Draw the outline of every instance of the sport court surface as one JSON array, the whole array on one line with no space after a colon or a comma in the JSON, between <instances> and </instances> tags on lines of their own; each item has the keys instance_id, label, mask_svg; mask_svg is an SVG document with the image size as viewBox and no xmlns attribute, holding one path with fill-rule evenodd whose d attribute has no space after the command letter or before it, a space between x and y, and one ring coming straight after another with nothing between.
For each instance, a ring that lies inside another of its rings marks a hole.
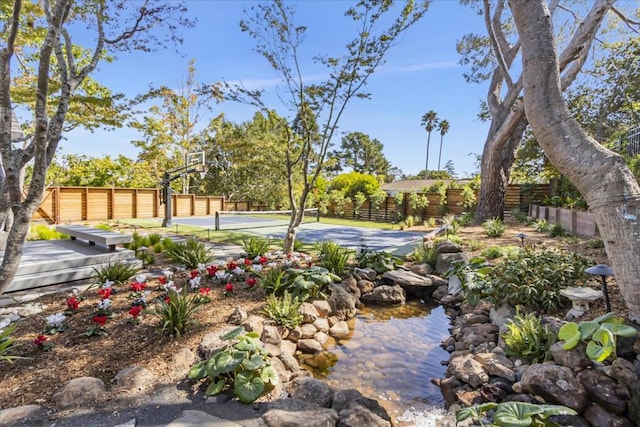
<instances>
[{"instance_id":1,"label":"sport court surface","mask_svg":"<svg viewBox=\"0 0 640 427\"><path fill-rule=\"evenodd\" d=\"M351 249L355 249L364 244L370 249L378 251L385 251L398 255L405 255L411 252L415 246L422 241L423 234L414 232L373 229L371 228L324 224L320 222L309 222L300 225L296 238L306 243L311 243L330 240ZM241 216L225 215L220 217L221 230L228 230L239 231L258 235L266 238L285 239L287 221ZM196 226L211 229L211 237L215 236L214 225L214 216L196 217L172 218L173 224ZM247 224L246 229L241 226Z\"/></svg>"}]
</instances>

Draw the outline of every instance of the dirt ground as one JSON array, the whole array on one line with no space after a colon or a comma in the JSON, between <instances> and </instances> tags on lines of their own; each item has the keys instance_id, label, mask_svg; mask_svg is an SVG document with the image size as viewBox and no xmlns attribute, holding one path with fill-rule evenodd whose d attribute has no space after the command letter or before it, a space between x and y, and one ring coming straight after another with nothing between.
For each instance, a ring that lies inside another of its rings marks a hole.
<instances>
[{"instance_id":1,"label":"dirt ground","mask_svg":"<svg viewBox=\"0 0 640 427\"><path fill-rule=\"evenodd\" d=\"M19 322L12 336L16 341L9 353L26 358L16 360L11 364L0 361L0 406L6 408L29 404L36 404L53 408L52 395L73 378L84 376L98 377L108 385L120 370L129 365L145 366L161 378L169 373L169 362L178 349L185 347L196 353L203 336L224 326L228 317L237 305L252 313L260 313L264 302L264 293L260 287L236 282L232 296L225 296L224 284L215 283L204 276L202 286L211 287L210 300L195 313L196 324L183 336L171 337L160 332L160 319L143 312L136 323L129 311L135 298L127 285L118 287L118 292L111 295L113 317L109 318L104 325L104 334L87 336L86 332L96 325L92 320L96 313L96 305L101 298L96 289L80 293L78 309L66 320L66 331L46 336L44 344L52 347L46 352L34 343L45 327L47 316L67 310L67 299L71 292L44 296L33 302L45 305L44 311ZM457 235L468 243L473 241L471 254L478 254L489 246L520 245L522 241L515 235L521 232L528 234L525 244L563 245L591 257L598 263L607 263L603 249L588 249L586 239L554 239L510 220L505 236L498 238L487 238L482 227L476 226L460 228ZM611 277L608 283L614 308L620 313L625 313L615 282ZM146 290L150 290L149 300L164 295L161 283L155 279L148 282ZM593 317L606 310L601 301L593 306ZM167 261L157 257L155 268L168 267ZM176 283L187 281L188 272L184 272L182 278L176 279ZM415 226L411 231L424 231Z\"/></svg>"}]
</instances>

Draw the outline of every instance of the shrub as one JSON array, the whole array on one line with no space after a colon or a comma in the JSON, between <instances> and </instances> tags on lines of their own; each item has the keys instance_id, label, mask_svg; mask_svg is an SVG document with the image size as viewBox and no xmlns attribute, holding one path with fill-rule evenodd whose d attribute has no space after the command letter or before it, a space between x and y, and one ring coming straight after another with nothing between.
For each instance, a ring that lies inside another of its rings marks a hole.
<instances>
[{"instance_id":1,"label":"shrub","mask_svg":"<svg viewBox=\"0 0 640 427\"><path fill-rule=\"evenodd\" d=\"M0 327L0 362L5 361L12 363L14 359L22 358L18 356L9 355L8 351L13 345L15 341L10 335L16 327L15 323L14 323L1 329Z\"/></svg>"},{"instance_id":2,"label":"shrub","mask_svg":"<svg viewBox=\"0 0 640 427\"><path fill-rule=\"evenodd\" d=\"M324 267L330 272L336 275L340 276L346 273L350 256L350 250L347 248L332 241L323 241L318 244L319 260L319 264Z\"/></svg>"},{"instance_id":3,"label":"shrub","mask_svg":"<svg viewBox=\"0 0 640 427\"><path fill-rule=\"evenodd\" d=\"M295 239L293 243L293 249L295 252L299 252L301 251L304 244L301 240Z\"/></svg>"},{"instance_id":4,"label":"shrub","mask_svg":"<svg viewBox=\"0 0 640 427\"><path fill-rule=\"evenodd\" d=\"M447 240L457 244L462 244L464 240L460 237L455 235L447 235L445 236L440 236L434 239L434 244L439 242L442 241Z\"/></svg>"},{"instance_id":5,"label":"shrub","mask_svg":"<svg viewBox=\"0 0 640 427\"><path fill-rule=\"evenodd\" d=\"M522 358L533 364L538 363L542 363L552 358L550 348L556 340L556 335L547 325L543 325L540 318L533 313L529 313L523 316L518 312L514 318L506 323L506 330L502 334L505 344L506 355Z\"/></svg>"},{"instance_id":6,"label":"shrub","mask_svg":"<svg viewBox=\"0 0 640 427\"><path fill-rule=\"evenodd\" d=\"M270 245L268 241L262 238L252 236L246 237L241 240L241 246L246 253L248 258L253 259L256 257L261 256L268 252L270 248Z\"/></svg>"},{"instance_id":7,"label":"shrub","mask_svg":"<svg viewBox=\"0 0 640 427\"><path fill-rule=\"evenodd\" d=\"M171 335L180 336L184 334L189 326L193 323L192 315L202 305L198 294L189 294L187 290L188 286L183 286L182 291L176 291L170 290L166 300L161 300L154 309L149 310L149 313L161 319L162 324L161 328L162 332L167 332Z\"/></svg>"},{"instance_id":8,"label":"shrub","mask_svg":"<svg viewBox=\"0 0 640 427\"><path fill-rule=\"evenodd\" d=\"M113 231L113 226L112 228L109 224L101 223L102 224L98 224L94 225L94 229L95 228L106 231Z\"/></svg>"},{"instance_id":9,"label":"shrub","mask_svg":"<svg viewBox=\"0 0 640 427\"><path fill-rule=\"evenodd\" d=\"M93 273L91 278L95 283L102 284L106 282L107 280L115 282L117 284L125 284L138 272L138 268L132 264L122 263L118 263L112 264L110 263L93 269Z\"/></svg>"},{"instance_id":10,"label":"shrub","mask_svg":"<svg viewBox=\"0 0 640 427\"><path fill-rule=\"evenodd\" d=\"M602 239L593 239L595 240L591 240L586 243L586 247L590 249L600 249L604 248L604 243Z\"/></svg>"},{"instance_id":11,"label":"shrub","mask_svg":"<svg viewBox=\"0 0 640 427\"><path fill-rule=\"evenodd\" d=\"M290 283L286 282L285 272L282 267L274 267L259 275L260 279L260 285L265 291L266 295L282 295L283 292Z\"/></svg>"},{"instance_id":12,"label":"shrub","mask_svg":"<svg viewBox=\"0 0 640 427\"><path fill-rule=\"evenodd\" d=\"M415 224L415 220L414 216L410 215L409 214L405 220L405 223L408 228L410 228L414 226Z\"/></svg>"},{"instance_id":13,"label":"shrub","mask_svg":"<svg viewBox=\"0 0 640 427\"><path fill-rule=\"evenodd\" d=\"M206 249L203 243L190 238L184 242L172 243L170 247L166 248L166 253L169 258L188 269L196 269L199 265L208 263L214 258L211 250Z\"/></svg>"},{"instance_id":14,"label":"shrub","mask_svg":"<svg viewBox=\"0 0 640 427\"><path fill-rule=\"evenodd\" d=\"M156 233L152 233L147 236L149 241L149 246L154 246L162 242L162 237L160 234Z\"/></svg>"},{"instance_id":15,"label":"shrub","mask_svg":"<svg viewBox=\"0 0 640 427\"><path fill-rule=\"evenodd\" d=\"M464 227L470 224L474 220L474 216L472 212L463 212L458 218L457 220L460 225L460 226Z\"/></svg>"},{"instance_id":16,"label":"shrub","mask_svg":"<svg viewBox=\"0 0 640 427\"><path fill-rule=\"evenodd\" d=\"M445 215L442 219L442 224L447 227L447 232L451 235L455 235L458 231L460 224L455 215L453 214L447 214L449 215Z\"/></svg>"},{"instance_id":17,"label":"shrub","mask_svg":"<svg viewBox=\"0 0 640 427\"><path fill-rule=\"evenodd\" d=\"M342 280L340 277L332 273L326 268L318 266L313 266L305 269L289 269L285 271L286 279L286 283L291 283L292 295L301 301L305 301L309 298L316 298L322 295L323 288L336 281Z\"/></svg>"},{"instance_id":18,"label":"shrub","mask_svg":"<svg viewBox=\"0 0 640 427\"><path fill-rule=\"evenodd\" d=\"M394 270L399 266L403 264L403 261L399 258L394 256L387 252L383 251L364 250L359 253L356 260L359 268L370 268L381 274L387 271Z\"/></svg>"},{"instance_id":19,"label":"shrub","mask_svg":"<svg viewBox=\"0 0 640 427\"><path fill-rule=\"evenodd\" d=\"M549 232L550 237L565 237L570 236L570 233L560 224L556 223L551 226Z\"/></svg>"},{"instance_id":20,"label":"shrub","mask_svg":"<svg viewBox=\"0 0 640 427\"><path fill-rule=\"evenodd\" d=\"M418 244L411 253L410 257L414 262L419 263L425 263L429 265L434 269L437 257L437 253L435 247L431 245Z\"/></svg>"},{"instance_id":21,"label":"shrub","mask_svg":"<svg viewBox=\"0 0 640 427\"><path fill-rule=\"evenodd\" d=\"M586 281L585 269L594 262L580 255L561 250L531 247L527 247L513 252L494 266L483 279L467 290L469 298L474 299L488 298L497 304L505 302L514 306L521 305L529 311L538 311L553 312L565 305L566 301L560 296L560 290Z\"/></svg>"},{"instance_id":22,"label":"shrub","mask_svg":"<svg viewBox=\"0 0 640 427\"><path fill-rule=\"evenodd\" d=\"M499 258L503 256L503 252L500 246L492 246L482 251L481 255L486 258L486 259L491 260Z\"/></svg>"},{"instance_id":23,"label":"shrub","mask_svg":"<svg viewBox=\"0 0 640 427\"><path fill-rule=\"evenodd\" d=\"M258 397L271 391L279 382L279 378L275 369L270 365L268 352L264 349L257 333L252 332L241 335L244 331L244 327L239 327L220 337L224 341L229 341L226 346L214 352L212 356L207 360L199 362L190 369L188 377L193 380L207 379L210 383L206 391L206 395L216 395L230 388L242 403L253 403Z\"/></svg>"},{"instance_id":24,"label":"shrub","mask_svg":"<svg viewBox=\"0 0 640 427\"><path fill-rule=\"evenodd\" d=\"M540 218L536 220L535 220L532 225L535 231L540 232L546 233L550 230L551 226L546 219Z\"/></svg>"},{"instance_id":25,"label":"shrub","mask_svg":"<svg viewBox=\"0 0 640 427\"><path fill-rule=\"evenodd\" d=\"M274 295L267 296L265 305L263 312L266 316L275 321L277 324L285 326L290 329L293 329L301 323L303 318L302 314L298 311L303 301L293 297L293 295L285 291L282 297L278 297Z\"/></svg>"},{"instance_id":26,"label":"shrub","mask_svg":"<svg viewBox=\"0 0 640 427\"><path fill-rule=\"evenodd\" d=\"M501 219L497 218L493 218L488 220L483 223L483 227L485 228L485 234L489 237L501 237L504 233L506 229L506 226Z\"/></svg>"},{"instance_id":27,"label":"shrub","mask_svg":"<svg viewBox=\"0 0 640 427\"><path fill-rule=\"evenodd\" d=\"M164 249L163 244L161 243L155 243L157 244L153 245L152 249L154 253L161 253Z\"/></svg>"},{"instance_id":28,"label":"shrub","mask_svg":"<svg viewBox=\"0 0 640 427\"><path fill-rule=\"evenodd\" d=\"M39 224L41 225L32 225L30 231L30 240L58 240L68 238L69 236L65 234L58 232L54 229L46 225Z\"/></svg>"},{"instance_id":29,"label":"shrub","mask_svg":"<svg viewBox=\"0 0 640 427\"><path fill-rule=\"evenodd\" d=\"M548 422L548 418L555 415L578 415L575 411L565 406L546 404L536 404L521 402L503 402L499 403L489 402L457 410L455 415L457 424L469 419L475 423L466 425L478 425L474 421L478 421L480 425L489 425L497 427L530 426L551 426L556 424ZM490 421L486 420L488 415L491 419Z\"/></svg>"},{"instance_id":30,"label":"shrub","mask_svg":"<svg viewBox=\"0 0 640 427\"><path fill-rule=\"evenodd\" d=\"M437 224L437 222L435 218L433 217L429 217L428 219L424 221L424 226L428 228L435 228Z\"/></svg>"},{"instance_id":31,"label":"shrub","mask_svg":"<svg viewBox=\"0 0 640 427\"><path fill-rule=\"evenodd\" d=\"M466 246L469 251L476 251L484 247L484 245L482 242L472 239L465 241Z\"/></svg>"}]
</instances>

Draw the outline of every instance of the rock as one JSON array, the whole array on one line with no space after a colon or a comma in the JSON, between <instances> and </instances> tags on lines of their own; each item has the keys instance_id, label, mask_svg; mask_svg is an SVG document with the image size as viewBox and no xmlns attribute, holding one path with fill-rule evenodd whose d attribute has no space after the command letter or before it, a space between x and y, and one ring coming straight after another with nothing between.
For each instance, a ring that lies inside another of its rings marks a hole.
<instances>
[{"instance_id":1,"label":"rock","mask_svg":"<svg viewBox=\"0 0 640 427\"><path fill-rule=\"evenodd\" d=\"M415 264L410 266L410 271L418 275L425 276L428 274L432 273L433 269L432 268L429 264L425 263L421 263L419 264Z\"/></svg>"},{"instance_id":2,"label":"rock","mask_svg":"<svg viewBox=\"0 0 640 427\"><path fill-rule=\"evenodd\" d=\"M625 359L618 357L612 362L610 376L615 379L619 381L623 384L629 387L637 381L638 381L638 375L636 372L632 363Z\"/></svg>"},{"instance_id":3,"label":"rock","mask_svg":"<svg viewBox=\"0 0 640 427\"><path fill-rule=\"evenodd\" d=\"M449 240L442 240L436 244L435 249L437 254L450 253L458 253L462 252L462 246Z\"/></svg>"},{"instance_id":4,"label":"rock","mask_svg":"<svg viewBox=\"0 0 640 427\"><path fill-rule=\"evenodd\" d=\"M589 423L585 419L580 416L576 415L558 415L549 417L549 421L556 423L561 426L582 427L591 427Z\"/></svg>"},{"instance_id":5,"label":"rock","mask_svg":"<svg viewBox=\"0 0 640 427\"><path fill-rule=\"evenodd\" d=\"M248 317L246 310L240 307L235 307L234 311L232 313L228 318L227 323L238 326L242 324Z\"/></svg>"},{"instance_id":6,"label":"rock","mask_svg":"<svg viewBox=\"0 0 640 427\"><path fill-rule=\"evenodd\" d=\"M448 294L456 296L462 293L462 283L461 279L457 276L453 275L449 277L448 284Z\"/></svg>"},{"instance_id":7,"label":"rock","mask_svg":"<svg viewBox=\"0 0 640 427\"><path fill-rule=\"evenodd\" d=\"M368 280L363 279L359 281L358 282L358 287L360 290L362 295L370 292L375 288L375 284L372 282Z\"/></svg>"},{"instance_id":8,"label":"rock","mask_svg":"<svg viewBox=\"0 0 640 427\"><path fill-rule=\"evenodd\" d=\"M431 280L433 286L436 287L444 286L444 285L448 286L448 279L445 279L439 276L430 274L427 274L425 277Z\"/></svg>"},{"instance_id":9,"label":"rock","mask_svg":"<svg viewBox=\"0 0 640 427\"><path fill-rule=\"evenodd\" d=\"M329 326L331 327L335 325L337 323L341 321L335 316L331 316L328 318Z\"/></svg>"},{"instance_id":10,"label":"rock","mask_svg":"<svg viewBox=\"0 0 640 427\"><path fill-rule=\"evenodd\" d=\"M357 279L351 275L348 276L342 281L342 285L346 287L350 292L355 293L358 291L357 283Z\"/></svg>"},{"instance_id":11,"label":"rock","mask_svg":"<svg viewBox=\"0 0 640 427\"><path fill-rule=\"evenodd\" d=\"M281 361L285 368L292 372L294 372L299 371L300 367L297 360L293 355L283 352L282 352L279 357L280 361Z\"/></svg>"},{"instance_id":12,"label":"rock","mask_svg":"<svg viewBox=\"0 0 640 427\"><path fill-rule=\"evenodd\" d=\"M470 313L462 316L462 320L463 324L468 325L476 324L481 323L487 323L489 322L489 318L487 315L474 313Z\"/></svg>"},{"instance_id":13,"label":"rock","mask_svg":"<svg viewBox=\"0 0 640 427\"><path fill-rule=\"evenodd\" d=\"M304 302L300 307L298 311L302 314L304 323L312 323L320 316L317 310L314 305L310 303Z\"/></svg>"},{"instance_id":14,"label":"rock","mask_svg":"<svg viewBox=\"0 0 640 427\"><path fill-rule=\"evenodd\" d=\"M269 363L276 371L280 380L273 391L269 394L277 398L282 395L283 388L283 384L287 383L291 380L292 374L286 367L282 361L279 357L272 357Z\"/></svg>"},{"instance_id":15,"label":"rock","mask_svg":"<svg viewBox=\"0 0 640 427\"><path fill-rule=\"evenodd\" d=\"M456 262L468 262L467 257L463 252L456 253L439 253L436 260L435 273L440 275L448 271L451 266Z\"/></svg>"},{"instance_id":16,"label":"rock","mask_svg":"<svg viewBox=\"0 0 640 427\"><path fill-rule=\"evenodd\" d=\"M313 324L309 323L306 323L300 326L301 334L301 338L304 339L308 339L313 338L313 337L317 331L317 329Z\"/></svg>"},{"instance_id":17,"label":"rock","mask_svg":"<svg viewBox=\"0 0 640 427\"><path fill-rule=\"evenodd\" d=\"M171 360L170 365L172 369L178 376L185 376L193 364L197 362L197 356L188 348L182 348L173 355Z\"/></svg>"},{"instance_id":18,"label":"rock","mask_svg":"<svg viewBox=\"0 0 640 427\"><path fill-rule=\"evenodd\" d=\"M483 397L480 390L470 390L467 388L462 388L456 392L457 400L461 402L465 406L472 406L483 402Z\"/></svg>"},{"instance_id":19,"label":"rock","mask_svg":"<svg viewBox=\"0 0 640 427\"><path fill-rule=\"evenodd\" d=\"M474 360L478 362L487 373L491 376L500 377L506 379L511 382L516 382L516 374L513 369L514 367L513 363L506 357L501 357L494 353L479 353L474 356Z\"/></svg>"},{"instance_id":20,"label":"rock","mask_svg":"<svg viewBox=\"0 0 640 427\"><path fill-rule=\"evenodd\" d=\"M490 377L489 384L490 384L495 387L499 388L508 394L514 393L513 386L512 388L513 382L501 377Z\"/></svg>"},{"instance_id":21,"label":"rock","mask_svg":"<svg viewBox=\"0 0 640 427\"><path fill-rule=\"evenodd\" d=\"M306 353L312 353L310 354L321 352L323 351L323 347L319 342L314 339L302 339L297 342L297 347L301 352Z\"/></svg>"},{"instance_id":22,"label":"rock","mask_svg":"<svg viewBox=\"0 0 640 427\"><path fill-rule=\"evenodd\" d=\"M339 427L359 427L363 426L372 427L391 427L392 425L390 420L384 419L366 407L355 401L350 401L346 407L339 412L339 421L337 425Z\"/></svg>"},{"instance_id":23,"label":"rock","mask_svg":"<svg viewBox=\"0 0 640 427\"><path fill-rule=\"evenodd\" d=\"M2 409L0 411L0 426L7 427L19 422L25 422L43 415L45 411L40 405L23 405L17 407Z\"/></svg>"},{"instance_id":24,"label":"rock","mask_svg":"<svg viewBox=\"0 0 640 427\"><path fill-rule=\"evenodd\" d=\"M617 415L609 413L599 405L594 403L584 412L583 417L591 426L624 427L632 427L633 425L627 418Z\"/></svg>"},{"instance_id":25,"label":"rock","mask_svg":"<svg viewBox=\"0 0 640 427\"><path fill-rule=\"evenodd\" d=\"M349 404L354 402L367 409L386 421L392 421L386 410L376 400L365 397L357 389L347 389L334 392L331 408L335 410L339 413L344 409L349 406Z\"/></svg>"},{"instance_id":26,"label":"rock","mask_svg":"<svg viewBox=\"0 0 640 427\"><path fill-rule=\"evenodd\" d=\"M281 354L284 353L288 354L292 356L294 355L297 348L296 344L294 342L287 340L282 340L280 344L281 352Z\"/></svg>"},{"instance_id":27,"label":"rock","mask_svg":"<svg viewBox=\"0 0 640 427\"><path fill-rule=\"evenodd\" d=\"M473 313L480 314L489 315L492 308L493 308L493 304L491 302L484 300L479 300L475 306L473 312Z\"/></svg>"},{"instance_id":28,"label":"rock","mask_svg":"<svg viewBox=\"0 0 640 427\"><path fill-rule=\"evenodd\" d=\"M448 295L448 285L444 285L446 286L440 286L433 292L432 297L435 300L440 301L444 296Z\"/></svg>"},{"instance_id":29,"label":"rock","mask_svg":"<svg viewBox=\"0 0 640 427\"><path fill-rule=\"evenodd\" d=\"M363 279L370 281L374 281L377 277L377 273L374 269L368 268L354 268L354 273Z\"/></svg>"},{"instance_id":30,"label":"rock","mask_svg":"<svg viewBox=\"0 0 640 427\"><path fill-rule=\"evenodd\" d=\"M271 344L279 346L282 340L281 336L278 330L278 328L272 325L265 325L263 329L261 336L260 334L260 339L263 343L267 344Z\"/></svg>"},{"instance_id":31,"label":"rock","mask_svg":"<svg viewBox=\"0 0 640 427\"><path fill-rule=\"evenodd\" d=\"M576 377L584 387L592 401L599 404L603 408L608 411L620 415L626 410L626 401L617 396L616 391L616 386L615 381L610 378L603 372L596 370L585 370L578 373Z\"/></svg>"},{"instance_id":32,"label":"rock","mask_svg":"<svg viewBox=\"0 0 640 427\"><path fill-rule=\"evenodd\" d=\"M450 295L448 294L446 295L440 299L440 303L443 305L452 305L463 300L461 295Z\"/></svg>"},{"instance_id":33,"label":"rock","mask_svg":"<svg viewBox=\"0 0 640 427\"><path fill-rule=\"evenodd\" d=\"M405 292L402 287L396 285L394 286L382 285L377 287L371 292L362 296L363 302L373 304L385 305L404 304L406 299Z\"/></svg>"},{"instance_id":34,"label":"rock","mask_svg":"<svg viewBox=\"0 0 640 427\"><path fill-rule=\"evenodd\" d=\"M53 395L53 400L58 406L62 407L79 406L88 403L93 403L102 400L106 398L106 388L104 382L98 378L90 377L79 377L71 380L66 384L62 390Z\"/></svg>"},{"instance_id":35,"label":"rock","mask_svg":"<svg viewBox=\"0 0 640 427\"><path fill-rule=\"evenodd\" d=\"M261 418L266 427L330 427L335 426L339 418L338 414L335 410L328 408L323 408L316 405L307 404L304 408L297 406L292 409L271 409L264 414ZM294 406L287 402L297 400L295 399L282 399L279 403L280 406Z\"/></svg>"},{"instance_id":36,"label":"rock","mask_svg":"<svg viewBox=\"0 0 640 427\"><path fill-rule=\"evenodd\" d=\"M344 338L348 338L353 334L350 330L346 321L340 321L335 324L330 328L329 333L332 337L340 339Z\"/></svg>"},{"instance_id":37,"label":"rock","mask_svg":"<svg viewBox=\"0 0 640 427\"><path fill-rule=\"evenodd\" d=\"M316 309L320 317L324 318L328 316L331 312L331 307L327 300L313 300L313 305Z\"/></svg>"},{"instance_id":38,"label":"rock","mask_svg":"<svg viewBox=\"0 0 640 427\"><path fill-rule=\"evenodd\" d=\"M324 318L317 318L313 323L317 330L324 333L328 333L329 331L329 324L328 319Z\"/></svg>"},{"instance_id":39,"label":"rock","mask_svg":"<svg viewBox=\"0 0 640 427\"><path fill-rule=\"evenodd\" d=\"M278 357L281 353L282 351L280 346L268 343L267 343L263 345L264 348L270 356L274 357Z\"/></svg>"},{"instance_id":40,"label":"rock","mask_svg":"<svg viewBox=\"0 0 640 427\"><path fill-rule=\"evenodd\" d=\"M489 378L487 374L483 369L480 363L473 359L473 355L466 355L451 359L447 368L447 376L452 376L463 382L467 383L474 387L478 387L482 384L488 382Z\"/></svg>"},{"instance_id":41,"label":"rock","mask_svg":"<svg viewBox=\"0 0 640 427\"><path fill-rule=\"evenodd\" d=\"M490 314L489 316L492 323L500 328L509 320L514 318L515 314L515 308L506 303L498 307L494 307L490 310Z\"/></svg>"},{"instance_id":42,"label":"rock","mask_svg":"<svg viewBox=\"0 0 640 427\"><path fill-rule=\"evenodd\" d=\"M203 338L198 348L198 352L202 357L204 359L209 359L214 352L219 349L223 348L228 343L220 338L222 336L231 331L238 328L234 326L227 326L216 332L207 334Z\"/></svg>"},{"instance_id":43,"label":"rock","mask_svg":"<svg viewBox=\"0 0 640 427\"><path fill-rule=\"evenodd\" d=\"M586 345L580 341L577 346L570 350L563 350L564 341L560 341L553 344L550 348L554 361L559 365L567 367L573 370L584 369L592 365L592 361L586 356Z\"/></svg>"},{"instance_id":44,"label":"rock","mask_svg":"<svg viewBox=\"0 0 640 427\"><path fill-rule=\"evenodd\" d=\"M356 314L356 297L338 287L331 287L331 294L328 300L332 310L332 314L341 320L347 320L353 318Z\"/></svg>"},{"instance_id":45,"label":"rock","mask_svg":"<svg viewBox=\"0 0 640 427\"><path fill-rule=\"evenodd\" d=\"M329 337L325 332L319 331L314 335L313 339L317 341L322 345L324 346L325 344L329 338Z\"/></svg>"},{"instance_id":46,"label":"rock","mask_svg":"<svg viewBox=\"0 0 640 427\"><path fill-rule=\"evenodd\" d=\"M184 410L178 419L165 426L168 427L202 426L231 427L242 427L238 424L209 414L203 411L189 410Z\"/></svg>"},{"instance_id":47,"label":"rock","mask_svg":"<svg viewBox=\"0 0 640 427\"><path fill-rule=\"evenodd\" d=\"M22 317L27 317L38 314L42 313L43 309L47 307L45 306L44 306L40 303L27 303L27 304L23 306L18 309L17 314Z\"/></svg>"},{"instance_id":48,"label":"rock","mask_svg":"<svg viewBox=\"0 0 640 427\"><path fill-rule=\"evenodd\" d=\"M413 295L429 297L435 290L437 286L435 286L430 278L416 274L410 271L402 270L386 271L382 276L383 279L391 282L405 290L408 294ZM371 292L376 292L376 288Z\"/></svg>"},{"instance_id":49,"label":"rock","mask_svg":"<svg viewBox=\"0 0 640 427\"><path fill-rule=\"evenodd\" d=\"M143 367L131 365L118 372L114 378L115 387L119 392L126 391L138 391L143 390L154 385L156 381L155 375L149 370Z\"/></svg>"},{"instance_id":50,"label":"rock","mask_svg":"<svg viewBox=\"0 0 640 427\"><path fill-rule=\"evenodd\" d=\"M319 405L319 406L327 408L331 407L331 403L333 398L333 393L328 385L323 381L313 378L307 377L305 378L295 378L289 386L289 390L292 398Z\"/></svg>"},{"instance_id":51,"label":"rock","mask_svg":"<svg viewBox=\"0 0 640 427\"><path fill-rule=\"evenodd\" d=\"M296 326L296 327L290 330L288 335L286 339L295 343L296 342L301 338L302 338L302 331L300 326Z\"/></svg>"},{"instance_id":52,"label":"rock","mask_svg":"<svg viewBox=\"0 0 640 427\"><path fill-rule=\"evenodd\" d=\"M580 413L585 409L588 399L587 392L578 380L574 378L572 370L566 367L546 364L533 364L524 372L520 381L523 391L540 396L547 402L566 406Z\"/></svg>"},{"instance_id":53,"label":"rock","mask_svg":"<svg viewBox=\"0 0 640 427\"><path fill-rule=\"evenodd\" d=\"M264 326L264 319L261 317L255 315L251 315L242 323L242 327L243 326L247 332L256 332L259 336L262 334Z\"/></svg>"},{"instance_id":54,"label":"rock","mask_svg":"<svg viewBox=\"0 0 640 427\"><path fill-rule=\"evenodd\" d=\"M497 343L499 330L496 325L489 323L482 323L465 326L461 329L460 336L456 337L458 340L455 345L456 350L467 350L473 347L477 347L484 343Z\"/></svg>"},{"instance_id":55,"label":"rock","mask_svg":"<svg viewBox=\"0 0 640 427\"><path fill-rule=\"evenodd\" d=\"M454 377L448 377L440 382L439 386L444 399L446 408L448 408L452 405L457 402L457 398L456 394L457 390L463 386L463 383Z\"/></svg>"}]
</instances>

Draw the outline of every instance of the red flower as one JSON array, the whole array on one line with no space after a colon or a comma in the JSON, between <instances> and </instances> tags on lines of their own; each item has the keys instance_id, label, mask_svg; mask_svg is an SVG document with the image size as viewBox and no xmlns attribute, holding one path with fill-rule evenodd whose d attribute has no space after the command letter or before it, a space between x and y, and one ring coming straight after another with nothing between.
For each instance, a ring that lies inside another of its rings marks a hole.
<instances>
[{"instance_id":1,"label":"red flower","mask_svg":"<svg viewBox=\"0 0 640 427\"><path fill-rule=\"evenodd\" d=\"M196 270L192 270L190 274L190 278L192 279L198 276L198 271Z\"/></svg>"},{"instance_id":2,"label":"red flower","mask_svg":"<svg viewBox=\"0 0 640 427\"><path fill-rule=\"evenodd\" d=\"M39 334L35 340L33 342L36 346L41 348L44 346L44 342L48 339L47 338L45 335L41 334Z\"/></svg>"},{"instance_id":3,"label":"red flower","mask_svg":"<svg viewBox=\"0 0 640 427\"><path fill-rule=\"evenodd\" d=\"M163 285L167 283L167 278L164 276L160 276L158 279L160 283L161 284Z\"/></svg>"},{"instance_id":4,"label":"red flower","mask_svg":"<svg viewBox=\"0 0 640 427\"><path fill-rule=\"evenodd\" d=\"M170 298L169 296L165 296L164 300L165 304L169 304L170 302Z\"/></svg>"},{"instance_id":5,"label":"red flower","mask_svg":"<svg viewBox=\"0 0 640 427\"><path fill-rule=\"evenodd\" d=\"M97 324L101 327L104 326L107 320L107 317L105 316L95 316L92 318L92 322Z\"/></svg>"},{"instance_id":6,"label":"red flower","mask_svg":"<svg viewBox=\"0 0 640 427\"><path fill-rule=\"evenodd\" d=\"M199 289L199 294L204 295L208 295L211 290L210 288L206 287Z\"/></svg>"},{"instance_id":7,"label":"red flower","mask_svg":"<svg viewBox=\"0 0 640 427\"><path fill-rule=\"evenodd\" d=\"M266 264L268 261L267 257L263 255L264 256L261 256L259 260L260 264Z\"/></svg>"},{"instance_id":8,"label":"red flower","mask_svg":"<svg viewBox=\"0 0 640 427\"><path fill-rule=\"evenodd\" d=\"M66 301L67 303L68 308L73 311L77 310L79 306L79 302L75 296L71 296L73 297L68 297Z\"/></svg>"},{"instance_id":9,"label":"red flower","mask_svg":"<svg viewBox=\"0 0 640 427\"><path fill-rule=\"evenodd\" d=\"M146 283L134 282L130 284L130 287L131 291L136 292L142 292L146 287Z\"/></svg>"},{"instance_id":10,"label":"red flower","mask_svg":"<svg viewBox=\"0 0 640 427\"><path fill-rule=\"evenodd\" d=\"M225 287L225 292L233 292L234 288L233 284L231 283L227 283Z\"/></svg>"},{"instance_id":11,"label":"red flower","mask_svg":"<svg viewBox=\"0 0 640 427\"><path fill-rule=\"evenodd\" d=\"M108 288L104 289L100 289L98 290L98 294L103 298L101 299L106 299L110 298L111 294L111 288Z\"/></svg>"},{"instance_id":12,"label":"red flower","mask_svg":"<svg viewBox=\"0 0 640 427\"><path fill-rule=\"evenodd\" d=\"M214 265L211 265L207 267L207 271L210 277L212 277L216 275L214 274L218 271L218 267Z\"/></svg>"},{"instance_id":13,"label":"red flower","mask_svg":"<svg viewBox=\"0 0 640 427\"><path fill-rule=\"evenodd\" d=\"M132 306L129 311L129 313L135 320L139 316L142 311L142 306Z\"/></svg>"},{"instance_id":14,"label":"red flower","mask_svg":"<svg viewBox=\"0 0 640 427\"><path fill-rule=\"evenodd\" d=\"M256 285L257 281L257 279L252 277L253 278L248 278L246 279L246 283L248 286L252 286Z\"/></svg>"},{"instance_id":15,"label":"red flower","mask_svg":"<svg viewBox=\"0 0 640 427\"><path fill-rule=\"evenodd\" d=\"M245 266L250 266L252 264L252 260L248 259L250 258L245 258L244 261Z\"/></svg>"},{"instance_id":16,"label":"red flower","mask_svg":"<svg viewBox=\"0 0 640 427\"><path fill-rule=\"evenodd\" d=\"M236 262L231 261L227 263L227 270L231 271L235 270L238 266Z\"/></svg>"}]
</instances>

